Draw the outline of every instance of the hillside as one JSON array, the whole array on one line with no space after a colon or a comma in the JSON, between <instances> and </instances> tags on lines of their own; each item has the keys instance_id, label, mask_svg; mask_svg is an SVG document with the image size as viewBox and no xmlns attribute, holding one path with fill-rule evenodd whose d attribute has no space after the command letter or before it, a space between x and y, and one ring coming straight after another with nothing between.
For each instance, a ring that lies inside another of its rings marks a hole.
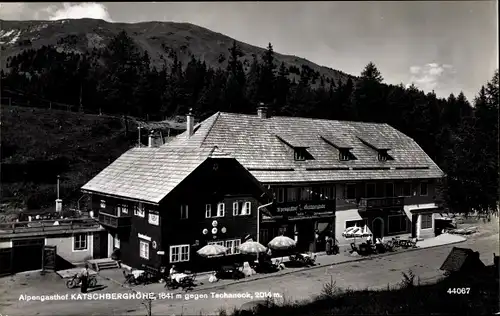
<instances>
[{"instance_id":1,"label":"hillside","mask_svg":"<svg viewBox=\"0 0 500 316\"><path fill-rule=\"evenodd\" d=\"M0 42L2 46L1 63L4 69L8 57L14 56L29 48L37 49L44 45L57 47L67 52L83 52L98 48L105 47L112 37L123 29L130 35L141 50L147 50L151 57L153 65L162 65L164 60L171 64L173 52L185 66L193 54L198 59L206 62L208 66L216 67L226 67L230 48L234 40L228 36L188 23L159 22L123 23L110 23L102 20L90 19L76 19L74 20L44 21L7 21L1 20ZM303 58L275 53L275 57L278 64L284 62L287 67L296 67L300 69L302 65L307 66L325 77L344 81L351 76L337 70L317 65ZM236 41L244 55L241 59L247 71L254 55L261 56L265 49Z\"/></svg>"},{"instance_id":2,"label":"hillside","mask_svg":"<svg viewBox=\"0 0 500 316\"><path fill-rule=\"evenodd\" d=\"M56 197L56 183L57 175L61 175L61 196L66 206L74 207L77 200L81 195L79 188L123 153L137 143L137 123L132 119L128 120L128 134L124 120L119 117L76 113L64 111L1 105L1 199L3 203L26 205L31 209L53 208ZM147 143L146 135L142 135L142 143Z\"/></svg>"}]
</instances>

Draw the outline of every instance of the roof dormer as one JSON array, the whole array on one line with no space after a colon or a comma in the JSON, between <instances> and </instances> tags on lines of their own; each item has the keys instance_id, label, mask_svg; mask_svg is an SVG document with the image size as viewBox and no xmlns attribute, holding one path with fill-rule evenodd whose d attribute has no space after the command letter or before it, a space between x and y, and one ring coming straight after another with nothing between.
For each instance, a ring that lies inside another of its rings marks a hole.
<instances>
[{"instance_id":1,"label":"roof dormer","mask_svg":"<svg viewBox=\"0 0 500 316\"><path fill-rule=\"evenodd\" d=\"M339 150L339 159L340 161L344 161L357 160L357 159L353 154L351 151L353 148L347 144L347 143L336 137L329 135L330 136L320 135L320 138L324 140L325 142Z\"/></svg>"},{"instance_id":2,"label":"roof dormer","mask_svg":"<svg viewBox=\"0 0 500 316\"><path fill-rule=\"evenodd\" d=\"M288 136L279 134L281 135L276 135L277 138L286 145L293 150L294 154L294 160L297 161L313 160L315 158L306 150L310 147L306 146L303 142L301 142L298 140Z\"/></svg>"},{"instance_id":3,"label":"roof dormer","mask_svg":"<svg viewBox=\"0 0 500 316\"><path fill-rule=\"evenodd\" d=\"M378 138L363 136L364 137L357 136L358 139L364 144L373 149L377 151L378 155L378 161L384 162L390 160L394 160L394 158L387 152L392 149L390 149L390 145L382 138Z\"/></svg>"}]
</instances>

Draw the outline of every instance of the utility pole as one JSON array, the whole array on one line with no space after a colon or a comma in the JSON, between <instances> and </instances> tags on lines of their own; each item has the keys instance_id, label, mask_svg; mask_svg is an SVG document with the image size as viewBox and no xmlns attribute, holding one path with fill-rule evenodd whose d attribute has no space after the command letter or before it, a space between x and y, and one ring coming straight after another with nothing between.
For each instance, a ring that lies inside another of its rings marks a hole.
<instances>
[{"instance_id":1,"label":"utility pole","mask_svg":"<svg viewBox=\"0 0 500 316\"><path fill-rule=\"evenodd\" d=\"M141 145L141 128L142 127L138 126L138 146L140 149Z\"/></svg>"}]
</instances>

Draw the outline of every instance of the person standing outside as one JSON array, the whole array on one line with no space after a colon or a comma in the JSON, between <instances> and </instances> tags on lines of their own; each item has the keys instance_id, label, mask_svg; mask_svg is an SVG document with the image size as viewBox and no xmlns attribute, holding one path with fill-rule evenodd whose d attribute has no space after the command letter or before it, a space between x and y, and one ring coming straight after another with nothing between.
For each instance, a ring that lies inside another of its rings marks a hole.
<instances>
[{"instance_id":1,"label":"person standing outside","mask_svg":"<svg viewBox=\"0 0 500 316\"><path fill-rule=\"evenodd\" d=\"M80 274L81 288L81 293L87 293L88 286L88 282L89 272L88 264L85 264L85 266L82 270Z\"/></svg>"}]
</instances>

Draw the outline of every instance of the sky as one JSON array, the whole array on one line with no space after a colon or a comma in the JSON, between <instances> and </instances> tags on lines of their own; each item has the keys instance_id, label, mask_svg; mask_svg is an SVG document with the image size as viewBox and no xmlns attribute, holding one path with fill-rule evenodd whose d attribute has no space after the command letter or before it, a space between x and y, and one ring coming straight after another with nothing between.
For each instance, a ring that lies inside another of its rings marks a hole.
<instances>
[{"instance_id":1,"label":"sky","mask_svg":"<svg viewBox=\"0 0 500 316\"><path fill-rule=\"evenodd\" d=\"M271 42L276 52L303 57L317 64L340 70L357 76L371 60L378 67L386 83L393 84L415 85L426 92L435 91L438 96L446 97L451 93L457 94L462 90L470 101L490 78L498 67L498 1L472 1L404 1L298 2L185 2L97 3L93 2L65 3L0 3L0 19L13 20L47 20L87 18L103 19L112 22L170 21L192 23L224 34L243 42L262 47Z\"/></svg>"}]
</instances>

